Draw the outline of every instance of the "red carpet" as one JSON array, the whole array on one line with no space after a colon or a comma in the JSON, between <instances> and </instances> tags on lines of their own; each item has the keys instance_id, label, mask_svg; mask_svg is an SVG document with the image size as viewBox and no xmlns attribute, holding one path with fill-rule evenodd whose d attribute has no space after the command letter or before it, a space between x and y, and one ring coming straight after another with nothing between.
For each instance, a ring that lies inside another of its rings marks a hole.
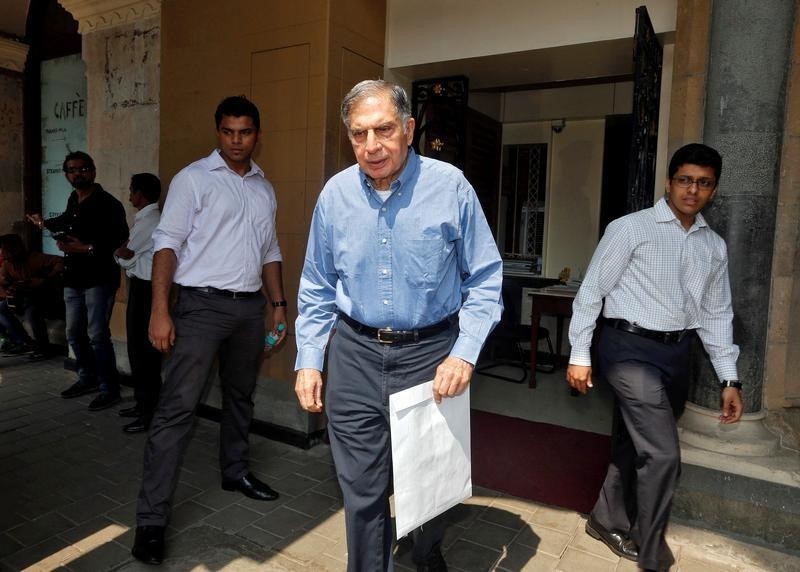
<instances>
[{"instance_id":1,"label":"red carpet","mask_svg":"<svg viewBox=\"0 0 800 572\"><path fill-rule=\"evenodd\" d=\"M567 508L587 514L594 505L608 466L611 437L594 433L472 410L472 423L471 427L473 484L543 503Z\"/></svg>"}]
</instances>

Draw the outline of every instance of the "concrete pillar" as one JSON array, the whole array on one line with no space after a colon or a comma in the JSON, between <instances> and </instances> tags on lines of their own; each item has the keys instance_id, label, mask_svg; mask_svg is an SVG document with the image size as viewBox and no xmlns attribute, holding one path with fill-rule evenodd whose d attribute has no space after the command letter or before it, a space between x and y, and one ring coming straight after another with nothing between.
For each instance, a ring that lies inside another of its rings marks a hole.
<instances>
[{"instance_id":1,"label":"concrete pillar","mask_svg":"<svg viewBox=\"0 0 800 572\"><path fill-rule=\"evenodd\" d=\"M27 44L0 37L0 234L12 232L14 226L23 219L23 160L24 156L23 133L23 75L28 49Z\"/></svg>"},{"instance_id":2,"label":"concrete pillar","mask_svg":"<svg viewBox=\"0 0 800 572\"><path fill-rule=\"evenodd\" d=\"M719 150L724 159L720 188L712 205L704 212L712 227L724 237L728 245L735 317L734 336L741 349L738 365L740 378L745 385L743 396L746 413L758 412L762 408L771 272L784 115L785 91L789 66L795 2L791 0L772 0L768 2L753 2L746 0L714 0L712 12L705 113L704 141ZM708 409L719 408L719 389L711 381L715 376L708 360L698 352L694 359L695 381L689 400Z\"/></svg>"}]
</instances>

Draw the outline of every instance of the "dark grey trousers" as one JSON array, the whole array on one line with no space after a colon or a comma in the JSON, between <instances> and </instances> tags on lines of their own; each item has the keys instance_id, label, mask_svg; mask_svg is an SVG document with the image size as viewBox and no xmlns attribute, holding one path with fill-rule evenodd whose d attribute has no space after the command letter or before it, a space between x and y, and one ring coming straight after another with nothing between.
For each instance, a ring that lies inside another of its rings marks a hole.
<instances>
[{"instance_id":1,"label":"dark grey trousers","mask_svg":"<svg viewBox=\"0 0 800 572\"><path fill-rule=\"evenodd\" d=\"M161 369L162 355L150 344L148 335L149 321L152 304L152 281L131 277L129 281L128 301L126 314L127 347L134 387L134 395L137 407L145 419L149 420L152 416L156 406L161 385Z\"/></svg>"},{"instance_id":2,"label":"dark grey trousers","mask_svg":"<svg viewBox=\"0 0 800 572\"><path fill-rule=\"evenodd\" d=\"M176 342L166 362L165 379L146 443L142 484L137 504L137 525L166 525L169 520L172 497L178 481L182 459L189 442L197 406L209 376L215 357L219 356L219 371L223 395L220 428L220 468L223 478L237 479L248 473L249 429L253 411L252 398L264 345L264 298L260 295L249 298L232 299L213 294L182 290L173 309L173 318L176 330Z\"/></svg>"},{"instance_id":3,"label":"dark grey trousers","mask_svg":"<svg viewBox=\"0 0 800 572\"><path fill-rule=\"evenodd\" d=\"M598 336L597 355L598 374L612 386L616 399L616 416L612 440L611 462L600 495L591 513L600 525L628 533L639 546L639 568L665 570L675 561L664 539L673 497L680 471L680 454L676 420L683 411L688 394L691 335L676 344L666 344L605 326Z\"/></svg>"},{"instance_id":4,"label":"dark grey trousers","mask_svg":"<svg viewBox=\"0 0 800 572\"><path fill-rule=\"evenodd\" d=\"M348 571L353 572L375 572L393 569L392 549L393 537L389 503L392 479L392 467L388 401L391 394L433 379L436 368L448 355L458 335L458 326L417 342L387 346L358 333L340 320L329 345L328 377L325 399L331 448L344 500L348 554ZM412 556L416 562L422 561L440 544L444 530L443 520L440 516L412 533L414 544Z\"/></svg>"}]
</instances>

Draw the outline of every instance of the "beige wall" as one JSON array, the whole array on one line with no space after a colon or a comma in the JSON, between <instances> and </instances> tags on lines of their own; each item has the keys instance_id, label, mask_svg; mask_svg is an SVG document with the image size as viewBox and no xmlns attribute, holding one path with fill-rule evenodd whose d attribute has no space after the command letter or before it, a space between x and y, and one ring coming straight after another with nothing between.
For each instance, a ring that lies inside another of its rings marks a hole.
<instances>
[{"instance_id":1,"label":"beige wall","mask_svg":"<svg viewBox=\"0 0 800 572\"><path fill-rule=\"evenodd\" d=\"M489 2L482 0L390 0L388 9L387 50L386 67L392 68L423 63L539 49L564 45L567 37L570 45L631 37L633 33L633 15L637 6L646 5L652 22L657 33L675 30L676 0L604 0L600 3L581 0L500 0Z\"/></svg>"},{"instance_id":2,"label":"beige wall","mask_svg":"<svg viewBox=\"0 0 800 572\"><path fill-rule=\"evenodd\" d=\"M257 415L274 423L303 430L304 417L298 413L291 383L296 352L293 331L296 299L311 214L325 179L353 160L340 125L338 109L343 94L363 78L381 76L384 53L385 3L379 0L321 0L296 3L245 1L235 10L221 10L213 0L176 0L162 4L161 146L159 170L167 183L181 167L209 153L215 146L213 113L219 101L228 95L245 94L257 104L262 115L262 139L254 157L275 187L278 203L278 235L282 249L285 293L289 303L289 335L282 347L263 363L257 396ZM287 407L275 407L275 403L287 403Z\"/></svg>"}]
</instances>

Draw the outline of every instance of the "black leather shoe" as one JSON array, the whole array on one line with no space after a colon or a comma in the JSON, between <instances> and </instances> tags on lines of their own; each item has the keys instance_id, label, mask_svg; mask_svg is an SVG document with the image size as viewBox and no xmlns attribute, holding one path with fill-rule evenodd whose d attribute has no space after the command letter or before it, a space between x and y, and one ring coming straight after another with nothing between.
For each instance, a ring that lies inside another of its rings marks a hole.
<instances>
[{"instance_id":1,"label":"black leather shoe","mask_svg":"<svg viewBox=\"0 0 800 572\"><path fill-rule=\"evenodd\" d=\"M256 500L267 501L276 500L280 495L266 484L256 478L252 473L249 473L237 480L222 479L222 489L228 491L238 491L248 497Z\"/></svg>"},{"instance_id":2,"label":"black leather shoe","mask_svg":"<svg viewBox=\"0 0 800 572\"><path fill-rule=\"evenodd\" d=\"M99 411L113 406L117 404L122 400L119 394L114 394L105 392L101 392L96 398L91 401L88 407L89 411Z\"/></svg>"},{"instance_id":3,"label":"black leather shoe","mask_svg":"<svg viewBox=\"0 0 800 572\"><path fill-rule=\"evenodd\" d=\"M425 561L417 564L417 572L447 572L448 569L445 561L438 546L437 548L429 554Z\"/></svg>"},{"instance_id":4,"label":"black leather shoe","mask_svg":"<svg viewBox=\"0 0 800 572\"><path fill-rule=\"evenodd\" d=\"M123 432L131 434L136 433L140 433L145 431L149 428L149 423L147 419L141 417L136 419L132 422L123 426L122 428Z\"/></svg>"},{"instance_id":5,"label":"black leather shoe","mask_svg":"<svg viewBox=\"0 0 800 572\"><path fill-rule=\"evenodd\" d=\"M78 381L67 389L61 392L61 397L66 399L78 397L93 392L99 391L99 386L96 384L88 384Z\"/></svg>"},{"instance_id":6,"label":"black leather shoe","mask_svg":"<svg viewBox=\"0 0 800 572\"><path fill-rule=\"evenodd\" d=\"M155 565L161 564L163 560L165 545L164 540L165 526L146 525L136 527L134 544L131 553L135 558L145 563Z\"/></svg>"},{"instance_id":7,"label":"black leather shoe","mask_svg":"<svg viewBox=\"0 0 800 572\"><path fill-rule=\"evenodd\" d=\"M137 406L133 406L131 407L123 408L118 411L118 416L126 418L139 418L141 415L141 413Z\"/></svg>"},{"instance_id":8,"label":"black leather shoe","mask_svg":"<svg viewBox=\"0 0 800 572\"><path fill-rule=\"evenodd\" d=\"M590 514L585 527L586 533L605 544L618 556L634 561L638 561L638 548L634 542L625 534L617 530L608 530L596 522Z\"/></svg>"}]
</instances>

